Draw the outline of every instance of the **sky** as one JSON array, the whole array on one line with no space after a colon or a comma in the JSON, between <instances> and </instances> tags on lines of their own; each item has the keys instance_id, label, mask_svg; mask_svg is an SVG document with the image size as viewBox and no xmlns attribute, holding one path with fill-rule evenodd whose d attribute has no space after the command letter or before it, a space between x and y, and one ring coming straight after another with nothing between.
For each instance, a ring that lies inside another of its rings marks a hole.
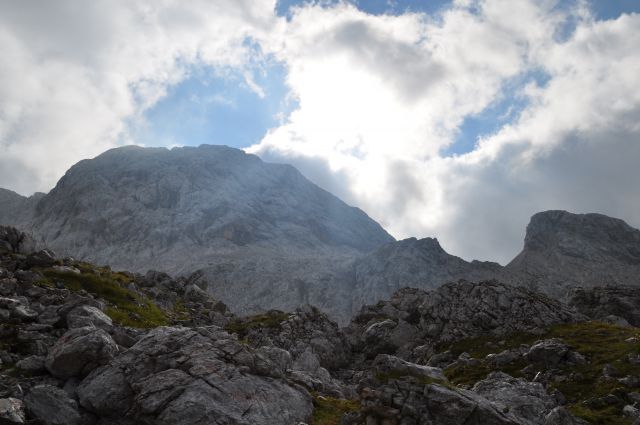
<instances>
[{"instance_id":1,"label":"sky","mask_svg":"<svg viewBox=\"0 0 640 425\"><path fill-rule=\"evenodd\" d=\"M114 147L130 144L171 147L209 143L238 147L269 161L291 163L318 185L365 211L397 238L436 236L447 251L464 258L508 262L521 249L525 228L532 213L549 209L605 213L640 228L640 2L634 0L464 0L440 1L362 0L352 1L232 0L204 1L98 0L22 1L0 0L0 186L25 195L49 191L72 164Z\"/></svg>"}]
</instances>

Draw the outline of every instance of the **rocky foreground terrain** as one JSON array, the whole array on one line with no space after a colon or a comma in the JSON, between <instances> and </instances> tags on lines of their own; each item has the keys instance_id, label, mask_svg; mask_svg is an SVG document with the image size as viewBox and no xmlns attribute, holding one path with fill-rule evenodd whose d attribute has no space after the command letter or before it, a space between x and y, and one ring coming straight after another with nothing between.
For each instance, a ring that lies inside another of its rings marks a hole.
<instances>
[{"instance_id":1,"label":"rocky foreground terrain","mask_svg":"<svg viewBox=\"0 0 640 425\"><path fill-rule=\"evenodd\" d=\"M494 280L478 282L458 281L431 291L403 288L387 300L363 307L347 326L341 328L312 305L302 306L290 312L275 311L239 318L207 293L207 282L202 273L176 279L158 271L140 274L115 271L69 258L59 258L49 250L37 250L33 239L14 228L0 227L0 424L243 424L386 425L627 424L640 423L640 332L636 310L624 307L639 305L640 291L633 287L584 288L573 292L568 304Z\"/></svg>"}]
</instances>

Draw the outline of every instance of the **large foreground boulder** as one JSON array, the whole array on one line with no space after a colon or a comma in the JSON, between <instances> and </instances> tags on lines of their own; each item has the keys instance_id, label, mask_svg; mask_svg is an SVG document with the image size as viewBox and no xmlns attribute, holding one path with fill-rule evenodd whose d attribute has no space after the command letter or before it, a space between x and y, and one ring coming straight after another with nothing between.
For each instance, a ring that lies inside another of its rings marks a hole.
<instances>
[{"instance_id":1,"label":"large foreground boulder","mask_svg":"<svg viewBox=\"0 0 640 425\"><path fill-rule=\"evenodd\" d=\"M77 402L69 397L67 393L61 389L53 386L43 385L32 389L25 399L26 406L30 416L36 419L45 425L79 425L83 423L83 418L78 409Z\"/></svg>"},{"instance_id":2,"label":"large foreground boulder","mask_svg":"<svg viewBox=\"0 0 640 425\"><path fill-rule=\"evenodd\" d=\"M83 380L77 390L81 406L99 416L110 418L116 422L127 420L137 424L172 425L182 424L203 425L207 424L268 425L295 424L308 421L312 412L312 399L306 390L277 377L283 373L277 362L270 363L270 357L252 350L218 327L176 328L163 327L152 330L137 343L106 366L96 370Z\"/></svg>"},{"instance_id":3,"label":"large foreground boulder","mask_svg":"<svg viewBox=\"0 0 640 425\"><path fill-rule=\"evenodd\" d=\"M61 337L50 350L45 361L45 366L52 375L64 379L76 376L83 377L97 367L105 364L112 360L118 352L118 347L114 340L103 330L90 326L70 330Z\"/></svg>"}]
</instances>

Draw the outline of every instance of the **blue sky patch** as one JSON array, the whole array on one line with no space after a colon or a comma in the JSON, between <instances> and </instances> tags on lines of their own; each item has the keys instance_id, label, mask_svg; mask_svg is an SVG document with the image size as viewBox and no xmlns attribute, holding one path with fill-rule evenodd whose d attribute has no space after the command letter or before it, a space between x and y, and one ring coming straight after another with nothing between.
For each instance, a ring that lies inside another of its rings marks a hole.
<instances>
[{"instance_id":1,"label":"blue sky patch","mask_svg":"<svg viewBox=\"0 0 640 425\"><path fill-rule=\"evenodd\" d=\"M496 132L503 126L516 120L520 114L529 104L528 99L523 95L522 90L527 84L534 83L542 88L549 80L550 76L541 70L534 70L506 82L501 89L502 96L492 103L478 114L469 116L465 118L453 143L440 153L444 156L450 156L461 155L473 151L479 138L490 135Z\"/></svg>"},{"instance_id":2,"label":"blue sky patch","mask_svg":"<svg viewBox=\"0 0 640 425\"><path fill-rule=\"evenodd\" d=\"M249 81L243 71L229 69L219 70L201 66L191 66L186 79L169 89L167 95L145 113L143 124L132 125L131 134L138 143L155 146L214 144L223 144L236 147L246 147L259 142L269 129L280 125L297 105L289 99L286 83L286 69L283 65L265 57L257 51L255 64L248 70ZM491 134L505 124L517 118L517 114L524 108L526 101L517 94L525 82L533 80L542 85L546 82L544 74L533 72L509 82L503 89L503 96L479 114L466 118L462 124L457 139L442 153L446 155L459 155L473 150L478 137ZM408 11L436 14L450 5L452 1L440 0L351 0L359 9L372 14L400 14ZM590 4L598 19L612 19L623 13L640 12L640 0L591 0ZM305 0L279 0L275 10L282 16L289 16L289 11L292 6L309 3ZM573 31L570 22L558 37L565 38ZM562 0L558 8L573 4L573 0ZM338 0L325 0L318 3L325 5L335 4Z\"/></svg>"},{"instance_id":3,"label":"blue sky patch","mask_svg":"<svg viewBox=\"0 0 640 425\"><path fill-rule=\"evenodd\" d=\"M169 89L167 95L145 113L145 122L134 127L132 131L137 142L147 145L160 146L212 144L222 144L235 147L246 147L259 142L268 130L279 125L284 120L296 105L288 99L288 89L285 84L286 71L282 64L273 61L246 71L228 69L216 70L209 67L194 66L189 70L187 78ZM249 83L245 75L249 76Z\"/></svg>"}]
</instances>

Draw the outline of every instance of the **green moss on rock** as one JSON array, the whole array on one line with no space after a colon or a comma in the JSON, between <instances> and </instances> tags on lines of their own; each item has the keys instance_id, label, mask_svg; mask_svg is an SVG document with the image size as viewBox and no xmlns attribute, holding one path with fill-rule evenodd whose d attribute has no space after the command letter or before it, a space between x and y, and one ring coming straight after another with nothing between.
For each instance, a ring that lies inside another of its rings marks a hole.
<instances>
[{"instance_id":1,"label":"green moss on rock","mask_svg":"<svg viewBox=\"0 0 640 425\"><path fill-rule=\"evenodd\" d=\"M361 407L359 401L355 400L341 399L319 395L316 393L313 394L313 400L314 410L311 425L340 425L342 416L346 413L359 411Z\"/></svg>"},{"instance_id":2,"label":"green moss on rock","mask_svg":"<svg viewBox=\"0 0 640 425\"><path fill-rule=\"evenodd\" d=\"M225 329L229 332L238 334L241 338L246 336L250 330L264 328L279 328L282 322L289 318L289 314L277 310L273 310L266 313L238 319L225 326Z\"/></svg>"},{"instance_id":3,"label":"green moss on rock","mask_svg":"<svg viewBox=\"0 0 640 425\"><path fill-rule=\"evenodd\" d=\"M99 275L91 272L85 267L85 271L79 274L71 272L64 272L48 269L42 272L48 282L62 282L67 289L74 291L84 290L104 300L108 303L105 313L116 323L121 325L142 328L151 328L169 324L169 321L163 311L149 299L123 286L125 283L119 274L113 274L105 270Z\"/></svg>"},{"instance_id":4,"label":"green moss on rock","mask_svg":"<svg viewBox=\"0 0 640 425\"><path fill-rule=\"evenodd\" d=\"M456 356L465 351L478 360L479 364L473 366L455 365L446 369L445 374L452 384L468 387L485 378L490 372L499 370L516 377L522 376L522 369L528 364L524 358L500 367L493 365L485 359L487 354L518 347L522 344L531 345L541 339L560 338L588 360L585 364L561 364L556 367L565 380L549 382L549 391L558 390L566 397L568 408L573 414L586 420L593 424L614 425L632 423L622 415L622 409L627 402L624 395L633 389L626 387L615 379L602 380L602 369L608 364L613 366L622 375L640 376L640 365L629 362L628 355L640 355L640 343L630 338L640 338L639 328L623 327L594 321L571 324L563 324L552 327L543 335L523 333L511 335L507 337L486 337L469 339L457 342L448 347ZM610 394L620 395L621 402L600 406L584 403Z\"/></svg>"}]
</instances>

